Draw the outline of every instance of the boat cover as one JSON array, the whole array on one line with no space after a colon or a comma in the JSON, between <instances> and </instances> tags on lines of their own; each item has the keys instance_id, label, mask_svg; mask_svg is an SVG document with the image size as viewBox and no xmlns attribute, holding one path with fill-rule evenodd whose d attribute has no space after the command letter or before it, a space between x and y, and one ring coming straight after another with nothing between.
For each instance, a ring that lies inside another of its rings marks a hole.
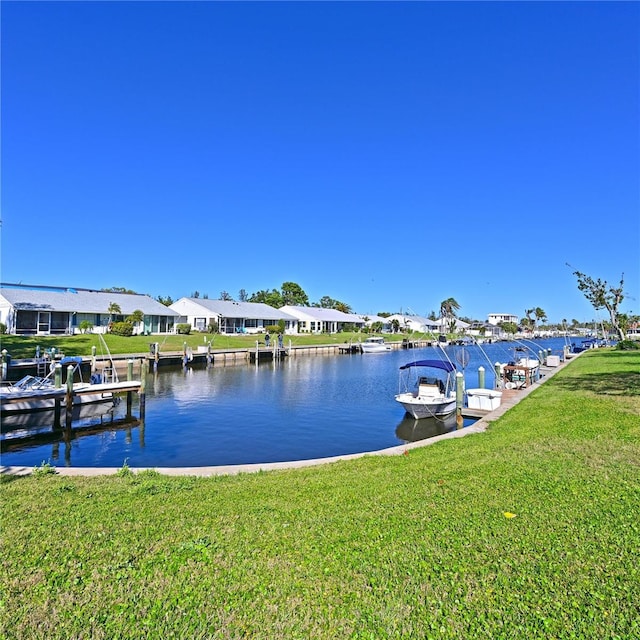
<instances>
[{"instance_id":1,"label":"boat cover","mask_svg":"<svg viewBox=\"0 0 640 640\"><path fill-rule=\"evenodd\" d=\"M66 356L60 360L60 364L64 365L65 364L82 364L82 357L78 356Z\"/></svg>"},{"instance_id":2,"label":"boat cover","mask_svg":"<svg viewBox=\"0 0 640 640\"><path fill-rule=\"evenodd\" d=\"M400 367L400 371L401 370L413 367L429 367L441 369L448 372L455 370L455 365L450 362L439 360L421 360L408 363Z\"/></svg>"}]
</instances>

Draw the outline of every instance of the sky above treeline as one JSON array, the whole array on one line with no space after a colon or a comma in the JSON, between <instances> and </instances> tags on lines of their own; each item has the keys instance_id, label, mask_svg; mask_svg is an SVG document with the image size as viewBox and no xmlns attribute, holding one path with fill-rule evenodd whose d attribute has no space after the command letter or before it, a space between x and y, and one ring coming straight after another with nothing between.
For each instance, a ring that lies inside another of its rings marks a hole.
<instances>
[{"instance_id":1,"label":"sky above treeline","mask_svg":"<svg viewBox=\"0 0 640 640\"><path fill-rule=\"evenodd\" d=\"M283 282L297 282L314 303L324 296L346 303L357 313L404 312L427 315L449 297L458 301L460 316L484 320L489 313L525 314L526 309L541 307L551 322L600 318L576 286L575 269L617 285L624 273L626 298L621 311L640 313L640 119L639 3L622 2L2 2L1 11L2 61L2 282L94 288L120 287L175 300L196 291L211 298L280 288Z\"/></svg>"}]
</instances>

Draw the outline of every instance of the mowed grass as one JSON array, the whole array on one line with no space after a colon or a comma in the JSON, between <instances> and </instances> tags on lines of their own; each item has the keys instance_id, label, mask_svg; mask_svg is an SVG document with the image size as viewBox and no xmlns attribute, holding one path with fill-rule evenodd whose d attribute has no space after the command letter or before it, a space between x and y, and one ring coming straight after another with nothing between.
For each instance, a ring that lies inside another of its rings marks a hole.
<instances>
[{"instance_id":1,"label":"mowed grass","mask_svg":"<svg viewBox=\"0 0 640 640\"><path fill-rule=\"evenodd\" d=\"M126 337L109 334L103 335L109 351L112 355L125 354L149 354L150 343L158 343L160 352L165 353L182 352L185 344L193 349L211 343L212 349L246 349L255 348L257 339L264 347L265 334L249 335L229 335L202 333L196 333L187 335L176 334ZM12 358L18 359L35 357L37 346L42 352L53 347L69 356L91 356L93 346L98 356L107 354L98 334L88 333L86 334L51 336L30 336L0 335L0 347L6 349ZM344 332L335 334L316 334L284 335L283 347L307 345L343 344L351 341L356 342L365 340L369 334L355 332ZM384 334L385 340L392 342L415 337L405 334ZM271 335L271 345L277 339L277 335ZM425 338L416 334L415 338Z\"/></svg>"},{"instance_id":2,"label":"mowed grass","mask_svg":"<svg viewBox=\"0 0 640 640\"><path fill-rule=\"evenodd\" d=\"M601 349L583 354L478 435L445 441L395 457L371 457L306 469L212 478L166 477L154 472L132 473L126 469L111 477L82 478L40 473L27 477L2 476L1 634L5 638L607 638L640 638L640 353Z\"/></svg>"}]
</instances>

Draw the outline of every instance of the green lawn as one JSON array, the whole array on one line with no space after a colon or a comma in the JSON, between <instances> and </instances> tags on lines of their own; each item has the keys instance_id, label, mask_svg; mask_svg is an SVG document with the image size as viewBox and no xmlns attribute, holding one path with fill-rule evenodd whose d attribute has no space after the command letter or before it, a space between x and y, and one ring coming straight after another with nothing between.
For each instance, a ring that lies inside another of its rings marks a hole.
<instances>
[{"instance_id":1,"label":"green lawn","mask_svg":"<svg viewBox=\"0 0 640 640\"><path fill-rule=\"evenodd\" d=\"M153 472L134 474L125 469L115 476L88 478L53 475L43 468L30 477L2 476L1 638L503 638L632 639L640 636L640 353L599 349L581 355L479 435L443 441L396 457L373 457L298 470L210 478L165 477Z\"/></svg>"},{"instance_id":2,"label":"green lawn","mask_svg":"<svg viewBox=\"0 0 640 640\"><path fill-rule=\"evenodd\" d=\"M189 347L195 348L210 341L213 349L251 348L255 346L257 339L264 343L264 335L251 336L247 335L231 336L203 333L197 333L190 335L142 336L125 337L107 334L104 337L109 350L113 355L126 354L149 353L149 344L157 341L161 352L179 352L183 350L185 341ZM42 351L54 347L67 355L82 356L90 356L95 345L98 356L106 352L97 334L81 334L70 336L18 336L5 334L0 336L0 348L8 351L12 358L35 358L36 349L39 345ZM335 344L343 344L350 341L364 340L369 334L345 332L336 334L314 334L290 336L284 336L284 346L288 348L290 339L292 345ZM384 334L387 341L400 341L407 336L403 334ZM277 336L270 336L273 341Z\"/></svg>"}]
</instances>

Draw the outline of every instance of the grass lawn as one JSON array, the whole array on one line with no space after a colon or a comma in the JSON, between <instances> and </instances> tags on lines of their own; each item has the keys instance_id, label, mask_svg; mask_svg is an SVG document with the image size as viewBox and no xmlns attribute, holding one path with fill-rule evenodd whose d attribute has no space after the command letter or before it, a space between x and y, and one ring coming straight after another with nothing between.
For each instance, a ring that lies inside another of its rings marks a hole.
<instances>
[{"instance_id":1,"label":"grass lawn","mask_svg":"<svg viewBox=\"0 0 640 640\"><path fill-rule=\"evenodd\" d=\"M395 457L371 457L305 469L213 478L166 477L152 471L135 474L124 468L115 476L90 478L59 476L42 467L29 477L1 476L2 533L0 635L4 638L527 638L640 639L640 353L602 349L584 353L480 434L444 441Z\"/></svg>"},{"instance_id":2,"label":"grass lawn","mask_svg":"<svg viewBox=\"0 0 640 640\"><path fill-rule=\"evenodd\" d=\"M193 349L210 341L213 349L231 349L236 348L245 349L255 347L256 339L264 344L264 335L226 335L202 333L189 334L191 335L143 336L124 337L108 334L103 336L111 354L148 354L150 342L158 342L160 352L182 352L185 343ZM69 356L90 356L94 345L99 356L105 353L98 334L81 334L70 336L18 336L5 334L0 337L1 349L6 349L13 359L34 358L38 345L42 351L53 347ZM369 334L344 332L336 334L309 334L290 336L284 336L284 346L288 348L290 339L292 345L343 344L351 340L355 342L364 340ZM385 339L390 342L405 339L407 334L385 334ZM271 335L271 339L275 340L276 336Z\"/></svg>"}]
</instances>

